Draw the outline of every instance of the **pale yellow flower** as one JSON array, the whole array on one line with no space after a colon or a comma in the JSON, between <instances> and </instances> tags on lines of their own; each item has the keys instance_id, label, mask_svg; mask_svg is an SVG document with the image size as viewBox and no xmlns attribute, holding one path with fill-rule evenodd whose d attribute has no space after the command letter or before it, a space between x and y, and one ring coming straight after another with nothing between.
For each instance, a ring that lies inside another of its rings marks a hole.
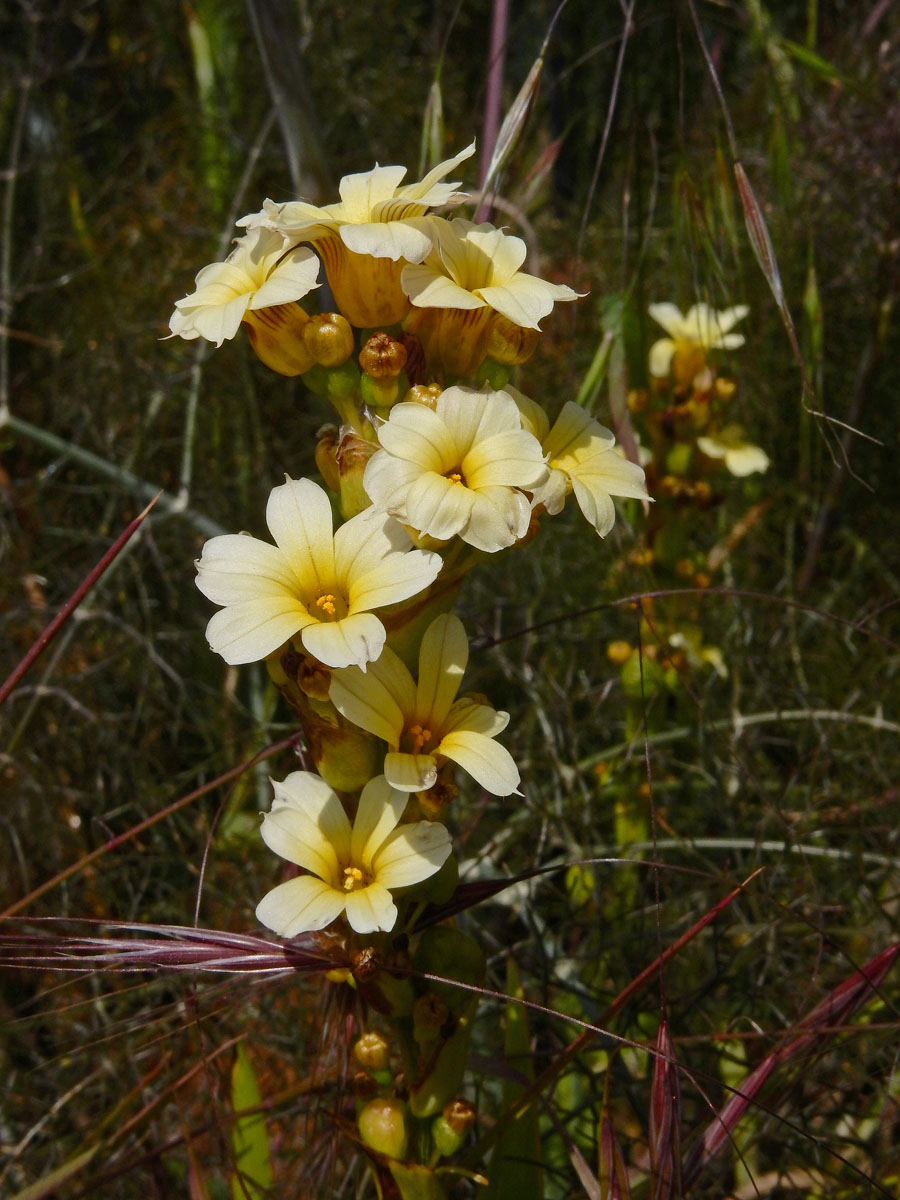
<instances>
[{"instance_id":1,"label":"pale yellow flower","mask_svg":"<svg viewBox=\"0 0 900 1200\"><path fill-rule=\"evenodd\" d=\"M420 646L418 682L414 681L406 665L387 647L365 673L353 667L331 673L330 700L345 718L388 744L383 770L390 785L404 792L424 791L434 786L440 767L449 759L464 769L486 790L501 797L516 792L520 775L508 751L493 740L507 726L509 715L467 697L456 698L468 660L468 643L462 622L452 614L439 616L427 629Z\"/></svg>"},{"instance_id":2,"label":"pale yellow flower","mask_svg":"<svg viewBox=\"0 0 900 1200\"><path fill-rule=\"evenodd\" d=\"M388 512L418 532L444 542L456 535L479 550L494 552L511 545L528 531L532 506L521 489L532 489L546 481L547 471L539 442L522 428L516 403L506 392L488 392L452 386L439 394L434 409L422 404L404 402L392 407L389 420L377 430L381 449L368 461L363 479L364 488L376 507Z\"/></svg>"},{"instance_id":3,"label":"pale yellow flower","mask_svg":"<svg viewBox=\"0 0 900 1200\"><path fill-rule=\"evenodd\" d=\"M299 201L277 204L267 199L261 212L244 217L238 224L251 228L262 226L281 232L292 244L299 241L313 243L320 254L339 310L356 327L374 327L398 322L410 306L398 283L404 264L421 262L432 248L431 226L424 216L432 208L458 202L466 197L455 190L459 184L442 181L475 151L474 142L453 158L438 165L416 184L401 185L407 169L401 166L376 166L372 171L346 176L339 182L340 202L322 207Z\"/></svg>"},{"instance_id":4,"label":"pale yellow flower","mask_svg":"<svg viewBox=\"0 0 900 1200\"><path fill-rule=\"evenodd\" d=\"M390 890L417 884L435 874L451 854L450 834L442 824L423 821L399 825L409 796L392 788L382 775L370 781L363 789L352 826L337 795L319 776L298 770L281 783L272 780L275 795L270 813L265 814L260 832L269 849L308 872L279 885L262 898L255 912L261 923L285 938L324 928L343 913L356 933L393 930L398 914Z\"/></svg>"},{"instance_id":5,"label":"pale yellow flower","mask_svg":"<svg viewBox=\"0 0 900 1200\"><path fill-rule=\"evenodd\" d=\"M648 500L643 469L623 457L616 446L614 434L596 421L580 406L570 401L565 404L552 428L542 407L516 389L510 390L519 406L523 425L540 441L543 452L548 457L549 477L546 483L533 490L533 502L542 504L551 515L562 510L566 496L573 491L584 516L594 527L600 536L606 536L616 520L612 496Z\"/></svg>"},{"instance_id":6,"label":"pale yellow flower","mask_svg":"<svg viewBox=\"0 0 900 1200\"><path fill-rule=\"evenodd\" d=\"M202 337L218 346L235 336L241 324L260 310L291 304L306 295L317 286L319 264L314 253L306 247L291 247L283 235L267 229L256 229L237 241L234 249L225 261L208 265L197 274L195 291L177 302L169 324L172 333L188 340Z\"/></svg>"},{"instance_id":7,"label":"pale yellow flower","mask_svg":"<svg viewBox=\"0 0 900 1200\"><path fill-rule=\"evenodd\" d=\"M435 246L422 263L405 267L400 280L416 311L407 318L406 326L422 340L429 363L440 364L447 375L469 376L484 358L490 341L492 320L497 313L519 327L539 331L539 321L550 313L555 302L576 300L579 295L566 285L556 285L521 271L528 250L523 240L506 234L487 223L478 225L462 219L446 220L430 218Z\"/></svg>"},{"instance_id":8,"label":"pale yellow flower","mask_svg":"<svg viewBox=\"0 0 900 1200\"><path fill-rule=\"evenodd\" d=\"M745 338L740 334L731 332L735 325L749 313L749 306L741 305L718 311L703 302L692 306L684 316L673 303L652 303L648 310L651 317L665 329L669 337L658 340L651 346L649 354L649 369L652 376L661 377L668 375L676 353L689 359L692 350L735 349L744 344ZM698 368L702 371L702 362Z\"/></svg>"},{"instance_id":9,"label":"pale yellow flower","mask_svg":"<svg viewBox=\"0 0 900 1200\"><path fill-rule=\"evenodd\" d=\"M396 520L369 508L333 531L331 504L325 491L310 480L288 480L270 493L265 517L275 542L274 546L245 534L216 536L206 543L197 565L197 586L212 602L226 606L211 618L206 631L210 647L232 665L261 660L296 635L305 651L329 667L364 666L380 655L386 636L384 626L372 610L404 600L431 586L443 563L437 554L411 549L411 540Z\"/></svg>"},{"instance_id":10,"label":"pale yellow flower","mask_svg":"<svg viewBox=\"0 0 900 1200\"><path fill-rule=\"evenodd\" d=\"M723 461L726 469L735 477L745 477L754 473L764 473L770 465L769 457L761 448L744 440L742 432L738 426L731 425L713 435L697 437L697 445L701 452L709 458Z\"/></svg>"}]
</instances>

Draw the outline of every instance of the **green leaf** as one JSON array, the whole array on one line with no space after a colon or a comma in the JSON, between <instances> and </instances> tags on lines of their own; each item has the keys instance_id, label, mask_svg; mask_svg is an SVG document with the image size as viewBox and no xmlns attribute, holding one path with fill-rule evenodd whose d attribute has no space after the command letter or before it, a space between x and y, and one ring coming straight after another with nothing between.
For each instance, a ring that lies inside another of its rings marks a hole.
<instances>
[{"instance_id":1,"label":"green leaf","mask_svg":"<svg viewBox=\"0 0 900 1200\"><path fill-rule=\"evenodd\" d=\"M543 1195L543 1177L537 1107L533 1103L511 1123L505 1129L498 1139L491 1160L490 1183L483 1193L485 1200L507 1200L511 1197L539 1200ZM515 1102L534 1078L526 1007L514 1001L507 1002L505 1013L505 1059L507 1067L518 1074L521 1080L505 1079L503 1085L503 1102L506 1109ZM506 992L510 997L523 998L521 979L515 961L510 957L507 964Z\"/></svg>"},{"instance_id":2,"label":"green leaf","mask_svg":"<svg viewBox=\"0 0 900 1200\"><path fill-rule=\"evenodd\" d=\"M273 1184L273 1178L267 1133L263 1113L258 1111L262 1102L258 1083L244 1045L239 1044L232 1072L232 1106L236 1115L230 1139L238 1172L231 1179L231 1192L233 1200L261 1199Z\"/></svg>"}]
</instances>

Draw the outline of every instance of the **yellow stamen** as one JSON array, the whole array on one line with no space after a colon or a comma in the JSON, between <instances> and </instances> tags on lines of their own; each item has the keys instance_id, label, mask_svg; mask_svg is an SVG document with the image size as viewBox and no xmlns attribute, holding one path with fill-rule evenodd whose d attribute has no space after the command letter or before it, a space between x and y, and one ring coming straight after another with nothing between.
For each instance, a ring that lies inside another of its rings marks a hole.
<instances>
[{"instance_id":1,"label":"yellow stamen","mask_svg":"<svg viewBox=\"0 0 900 1200\"><path fill-rule=\"evenodd\" d=\"M350 866L344 869L343 889L348 892L354 891L365 885L363 873L359 868Z\"/></svg>"},{"instance_id":2,"label":"yellow stamen","mask_svg":"<svg viewBox=\"0 0 900 1200\"><path fill-rule=\"evenodd\" d=\"M446 477L450 482L454 483L463 484L464 480L461 472L450 472Z\"/></svg>"},{"instance_id":3,"label":"yellow stamen","mask_svg":"<svg viewBox=\"0 0 900 1200\"><path fill-rule=\"evenodd\" d=\"M316 606L329 615L334 616L336 611L335 598L334 594L323 594L316 599Z\"/></svg>"},{"instance_id":4,"label":"yellow stamen","mask_svg":"<svg viewBox=\"0 0 900 1200\"><path fill-rule=\"evenodd\" d=\"M411 752L415 754L419 753L425 745L429 743L432 737L431 731L417 724L409 727L409 733L412 746Z\"/></svg>"}]
</instances>

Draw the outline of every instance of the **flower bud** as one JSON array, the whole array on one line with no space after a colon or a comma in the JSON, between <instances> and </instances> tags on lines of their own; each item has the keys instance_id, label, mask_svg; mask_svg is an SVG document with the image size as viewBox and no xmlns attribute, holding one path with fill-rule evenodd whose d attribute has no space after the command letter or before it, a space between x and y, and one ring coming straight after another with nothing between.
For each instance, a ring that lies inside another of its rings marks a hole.
<instances>
[{"instance_id":1,"label":"flower bud","mask_svg":"<svg viewBox=\"0 0 900 1200\"><path fill-rule=\"evenodd\" d=\"M364 1143L372 1149L391 1158L404 1160L408 1146L408 1136L406 1124L406 1106L395 1098L375 1098L367 1103L358 1117L358 1124L360 1135Z\"/></svg>"},{"instance_id":2,"label":"flower bud","mask_svg":"<svg viewBox=\"0 0 900 1200\"><path fill-rule=\"evenodd\" d=\"M362 371L374 380L383 381L396 379L405 368L408 355L407 350L403 343L383 332L379 332L370 337L361 350L358 361Z\"/></svg>"},{"instance_id":3,"label":"flower bud","mask_svg":"<svg viewBox=\"0 0 900 1200\"><path fill-rule=\"evenodd\" d=\"M382 1034L375 1030L364 1033L356 1042L353 1049L354 1055L360 1066L367 1070L383 1070L388 1066L389 1058L389 1044Z\"/></svg>"},{"instance_id":4,"label":"flower bud","mask_svg":"<svg viewBox=\"0 0 900 1200\"><path fill-rule=\"evenodd\" d=\"M375 379L366 373L362 375L360 381L360 389L363 400L370 407L381 411L381 415L386 416L389 409L407 392L409 385L406 374L403 372L395 378Z\"/></svg>"},{"instance_id":5,"label":"flower bud","mask_svg":"<svg viewBox=\"0 0 900 1200\"><path fill-rule=\"evenodd\" d=\"M510 373L510 367L490 357L486 357L477 368L475 373L476 383L480 386L488 385L494 391L502 391L508 382Z\"/></svg>"},{"instance_id":6,"label":"flower bud","mask_svg":"<svg viewBox=\"0 0 900 1200\"><path fill-rule=\"evenodd\" d=\"M631 658L633 651L633 647L626 641L621 639L610 642L607 647L607 657L609 661L615 665L622 665Z\"/></svg>"},{"instance_id":7,"label":"flower bud","mask_svg":"<svg viewBox=\"0 0 900 1200\"><path fill-rule=\"evenodd\" d=\"M346 362L353 350L354 342L353 330L345 317L338 313L323 313L310 318L303 332L305 346L315 362L326 367L336 367Z\"/></svg>"},{"instance_id":8,"label":"flower bud","mask_svg":"<svg viewBox=\"0 0 900 1200\"><path fill-rule=\"evenodd\" d=\"M723 402L731 399L736 389L736 383L732 380L718 376L715 381L715 390L717 398Z\"/></svg>"},{"instance_id":9,"label":"flower bud","mask_svg":"<svg viewBox=\"0 0 900 1200\"><path fill-rule=\"evenodd\" d=\"M251 346L259 359L272 370L287 377L294 377L304 373L314 365L314 359L306 345L304 335L310 318L296 302L255 310L247 310L242 322L246 329Z\"/></svg>"},{"instance_id":10,"label":"flower bud","mask_svg":"<svg viewBox=\"0 0 900 1200\"><path fill-rule=\"evenodd\" d=\"M420 403L434 410L436 409L437 401L443 390L439 384L433 383L428 385L420 384L412 385L403 398L404 402Z\"/></svg>"},{"instance_id":11,"label":"flower bud","mask_svg":"<svg viewBox=\"0 0 900 1200\"><path fill-rule=\"evenodd\" d=\"M474 1123L476 1114L473 1106L458 1097L448 1103L441 1114L434 1121L431 1129L436 1148L443 1157L453 1155L461 1146L468 1131Z\"/></svg>"}]
</instances>

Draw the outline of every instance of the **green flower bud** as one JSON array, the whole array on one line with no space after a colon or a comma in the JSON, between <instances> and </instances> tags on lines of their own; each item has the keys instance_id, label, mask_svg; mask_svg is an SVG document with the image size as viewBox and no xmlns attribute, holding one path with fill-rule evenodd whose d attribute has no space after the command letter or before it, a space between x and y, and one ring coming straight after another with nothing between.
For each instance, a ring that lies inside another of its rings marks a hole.
<instances>
[{"instance_id":1,"label":"green flower bud","mask_svg":"<svg viewBox=\"0 0 900 1200\"><path fill-rule=\"evenodd\" d=\"M375 1098L367 1103L359 1115L358 1124L360 1135L364 1143L372 1149L391 1158L403 1160L406 1156L408 1147L408 1136L406 1120L406 1106L400 1101L394 1098Z\"/></svg>"},{"instance_id":2,"label":"green flower bud","mask_svg":"<svg viewBox=\"0 0 900 1200\"><path fill-rule=\"evenodd\" d=\"M510 367L489 357L483 360L476 370L476 381L480 387L486 384L493 390L498 391L504 389L509 379L510 373Z\"/></svg>"},{"instance_id":3,"label":"green flower bud","mask_svg":"<svg viewBox=\"0 0 900 1200\"><path fill-rule=\"evenodd\" d=\"M436 1148L442 1157L453 1155L461 1146L468 1131L474 1123L476 1114L473 1106L461 1099L457 1098L446 1105L443 1111L433 1122L431 1129Z\"/></svg>"},{"instance_id":4,"label":"green flower bud","mask_svg":"<svg viewBox=\"0 0 900 1200\"><path fill-rule=\"evenodd\" d=\"M365 1070L382 1070L387 1067L389 1060L389 1044L382 1034L377 1031L369 1031L362 1035L355 1044L353 1051L357 1061Z\"/></svg>"}]
</instances>

